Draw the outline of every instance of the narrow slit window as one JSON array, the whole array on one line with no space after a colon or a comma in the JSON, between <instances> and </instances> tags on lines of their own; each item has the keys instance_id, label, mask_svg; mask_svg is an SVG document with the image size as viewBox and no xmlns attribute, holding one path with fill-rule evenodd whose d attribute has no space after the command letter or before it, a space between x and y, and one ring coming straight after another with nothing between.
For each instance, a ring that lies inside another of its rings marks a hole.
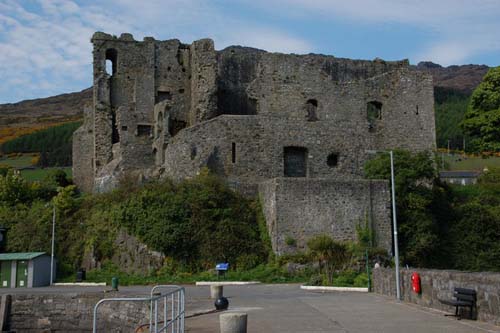
<instances>
[{"instance_id":1,"label":"narrow slit window","mask_svg":"<svg viewBox=\"0 0 500 333\"><path fill-rule=\"evenodd\" d=\"M232 162L233 164L236 163L236 143L234 142L232 142Z\"/></svg>"}]
</instances>

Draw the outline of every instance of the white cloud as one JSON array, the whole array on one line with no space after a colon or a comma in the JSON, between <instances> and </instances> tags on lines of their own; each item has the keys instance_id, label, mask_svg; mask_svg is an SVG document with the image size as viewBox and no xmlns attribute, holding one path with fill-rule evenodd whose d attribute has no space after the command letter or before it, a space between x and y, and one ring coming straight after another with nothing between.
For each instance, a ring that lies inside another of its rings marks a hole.
<instances>
[{"instance_id":1,"label":"white cloud","mask_svg":"<svg viewBox=\"0 0 500 333\"><path fill-rule=\"evenodd\" d=\"M96 30L118 35L123 32L132 32L139 41L145 36L153 36L159 39L179 38L186 43L198 38L213 37L217 48L222 48L234 43L244 43L245 45L282 52L308 52L313 48L304 41L274 28L224 16L212 2L195 0L152 0L148 1L126 0L111 0L104 2L93 0L82 1L62 0L2 0L0 4L0 72L2 79L0 83L0 102L13 102L21 99L40 97L86 88L92 84L91 79L92 73L91 64L92 60L90 38Z\"/></svg>"},{"instance_id":2,"label":"white cloud","mask_svg":"<svg viewBox=\"0 0 500 333\"><path fill-rule=\"evenodd\" d=\"M200 38L213 37L217 50L236 43L277 52L307 53L315 51L315 47L307 41L280 28L271 20L259 17L262 12L286 20L288 24L295 19L348 21L354 25L359 24L366 25L393 22L432 32L433 38L421 50L412 56L412 60L431 60L445 65L465 62L473 56L492 50L500 50L500 40L496 35L500 28L500 0L494 0L335 0L234 0L225 2L204 0L110 0L106 1L90 0L0 0L0 103L27 98L41 97L85 88L91 85L91 55L92 47L89 40L94 31L102 31L118 35L123 32L131 32L139 40L146 36L153 36L158 39L180 38L184 43ZM223 5L234 5L257 10L248 15L228 15Z\"/></svg>"},{"instance_id":3,"label":"white cloud","mask_svg":"<svg viewBox=\"0 0 500 333\"><path fill-rule=\"evenodd\" d=\"M500 1L496 0L364 0L263 0L244 0L261 9L275 12L278 11L294 17L314 17L321 19L349 20L354 24L395 23L413 26L417 29L422 29L432 32L436 39L428 42L421 51L411 57L417 61L430 60L445 65L462 63L473 56L486 52L500 50L500 43L498 35L500 28Z\"/></svg>"}]
</instances>

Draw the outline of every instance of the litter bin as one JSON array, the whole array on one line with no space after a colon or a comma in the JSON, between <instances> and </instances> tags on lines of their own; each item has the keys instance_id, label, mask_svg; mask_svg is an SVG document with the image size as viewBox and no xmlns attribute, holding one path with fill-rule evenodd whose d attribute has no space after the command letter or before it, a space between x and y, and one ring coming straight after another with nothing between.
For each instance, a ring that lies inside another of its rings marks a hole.
<instances>
[{"instance_id":1,"label":"litter bin","mask_svg":"<svg viewBox=\"0 0 500 333\"><path fill-rule=\"evenodd\" d=\"M117 277L112 277L111 286L112 286L112 290L117 291L118 289L118 287L119 281Z\"/></svg>"}]
</instances>

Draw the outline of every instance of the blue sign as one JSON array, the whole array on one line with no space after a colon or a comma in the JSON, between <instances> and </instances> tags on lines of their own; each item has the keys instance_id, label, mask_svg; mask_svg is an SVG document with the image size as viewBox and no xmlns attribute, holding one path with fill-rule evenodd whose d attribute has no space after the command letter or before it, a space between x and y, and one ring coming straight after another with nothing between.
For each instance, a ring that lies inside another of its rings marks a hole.
<instances>
[{"instance_id":1,"label":"blue sign","mask_svg":"<svg viewBox=\"0 0 500 333\"><path fill-rule=\"evenodd\" d=\"M227 271L229 266L229 263L219 263L217 264L216 265L216 270L221 271Z\"/></svg>"}]
</instances>

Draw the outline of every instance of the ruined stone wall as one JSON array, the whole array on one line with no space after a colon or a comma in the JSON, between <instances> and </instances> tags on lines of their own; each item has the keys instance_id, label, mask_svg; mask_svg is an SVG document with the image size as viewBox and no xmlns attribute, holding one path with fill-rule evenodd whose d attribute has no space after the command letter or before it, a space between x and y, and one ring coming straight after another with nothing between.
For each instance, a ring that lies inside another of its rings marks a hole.
<instances>
[{"instance_id":1,"label":"ruined stone wall","mask_svg":"<svg viewBox=\"0 0 500 333\"><path fill-rule=\"evenodd\" d=\"M246 48L231 47L218 53L219 112L226 114L254 114L293 119L299 121L332 121L342 126L349 126L355 130L358 135L365 136L369 129L369 122L367 118L367 104L374 101L381 104L380 116L375 122L367 139L374 142L381 148L403 148L415 150L429 150L435 148L435 133L433 103L433 90L431 76L418 72L409 70L407 61L392 62L351 60L319 55L306 55L302 56L263 52ZM313 119L308 118L307 101L314 101L317 105ZM338 127L333 124L333 131Z\"/></svg>"},{"instance_id":2,"label":"ruined stone wall","mask_svg":"<svg viewBox=\"0 0 500 333\"><path fill-rule=\"evenodd\" d=\"M376 143L385 140L384 133L369 133L365 122L353 123L347 119L336 122L328 120L315 122L299 121L279 117L222 115L216 118L184 130L170 140L165 152L165 175L177 180L192 177L198 173L201 168L207 166L213 171L229 180L254 184L267 179L284 176L284 151L286 147L302 147L307 149L307 178L356 179L363 178L363 166L371 156L366 151L392 148ZM418 142L413 146L401 140L396 147L409 149L418 147ZM333 154L336 160L330 163L328 157Z\"/></svg>"},{"instance_id":3,"label":"ruined stone wall","mask_svg":"<svg viewBox=\"0 0 500 333\"><path fill-rule=\"evenodd\" d=\"M151 250L148 246L144 244L137 238L128 234L123 230L119 230L113 242L113 252L111 258L105 258L118 267L125 273L146 276L153 274L157 271L164 265L165 255L159 252ZM103 263L103 258L98 256L93 247L85 249L82 261L81 267L88 271L101 268Z\"/></svg>"},{"instance_id":4,"label":"ruined stone wall","mask_svg":"<svg viewBox=\"0 0 500 333\"><path fill-rule=\"evenodd\" d=\"M129 34L122 34L119 38L99 32L92 36L94 64L94 120L95 134L94 138L95 150L94 166L95 172L95 190L100 191L112 188L116 183L118 178L128 173L140 176L150 176L156 167L162 164L165 139L176 134L179 130L213 116L216 112L215 53L212 40L201 40L189 45L182 44L177 40L157 41L148 36L142 41L137 41ZM162 131L162 140L155 136L159 127ZM107 61L113 65L106 68ZM162 122L165 126L154 126Z\"/></svg>"},{"instance_id":5,"label":"ruined stone wall","mask_svg":"<svg viewBox=\"0 0 500 333\"><path fill-rule=\"evenodd\" d=\"M84 108L84 121L81 127L76 130L73 135L72 150L72 161L73 171L72 175L74 182L84 191L89 192L93 191L94 181L94 135L93 110L92 105L86 105Z\"/></svg>"},{"instance_id":6,"label":"ruined stone wall","mask_svg":"<svg viewBox=\"0 0 500 333\"><path fill-rule=\"evenodd\" d=\"M307 240L318 234L327 234L340 241L357 241L356 226L369 227L374 231L375 239L375 245L390 251L391 247L391 233L390 214L386 208L389 204L390 198L387 182L383 181L349 181L318 179L284 178L276 178L260 184L259 191L269 231L271 236L272 246L275 253L282 254L306 249ZM296 241L296 245L291 246L286 244L287 237Z\"/></svg>"},{"instance_id":7,"label":"ruined stone wall","mask_svg":"<svg viewBox=\"0 0 500 333\"><path fill-rule=\"evenodd\" d=\"M500 273L484 272L464 272L453 270L444 270L414 269L401 269L401 294L404 301L449 312L454 314L455 309L450 306L441 304L438 299L445 299L449 300L453 299L453 289L457 287L474 289L477 293L477 319L489 322L500 326ZM395 296L396 291L395 276L394 269L384 268L373 269L373 291L384 295ZM422 294L416 294L412 291L411 274L414 272L420 273Z\"/></svg>"},{"instance_id":8,"label":"ruined stone wall","mask_svg":"<svg viewBox=\"0 0 500 333\"><path fill-rule=\"evenodd\" d=\"M202 167L208 166L214 172L232 181L255 183L271 178L284 176L284 147L293 146L308 148L307 165L307 178L335 178L352 179L362 177L363 160L364 156L357 153L365 148L370 150L370 145L360 136L356 136L356 130L347 126L339 126L334 132L327 122L298 122L282 118L250 116L222 115L214 119L184 130L169 142L165 155L165 175L178 180L196 175ZM338 164L330 167L327 163L327 158L330 153L338 153ZM348 142L345 138L351 138Z\"/></svg>"},{"instance_id":9,"label":"ruined stone wall","mask_svg":"<svg viewBox=\"0 0 500 333\"><path fill-rule=\"evenodd\" d=\"M280 164L283 145L308 146L329 143L322 152L317 149L308 158L318 158L329 151L340 154L338 171L323 171L317 167L309 169L307 177L360 176L366 150L400 148L414 150L430 150L435 148L432 81L430 76L410 69L407 61L386 62L378 59L371 61L344 59L321 55L288 55L241 47L230 47L216 53L212 40L207 39L196 41L187 46L177 40L157 41L150 37L136 42L130 34L122 34L119 38L102 33L95 33L92 39L94 46L94 166L97 188L110 188L109 183L128 171L136 171L145 175L160 174L166 169L168 175L179 176L196 174L198 166L183 162L181 156L177 155L178 143L190 141L189 158L198 164L194 151L199 151L202 157L209 149L212 163L221 174L229 176L229 181L250 182L283 175L278 166L271 167L271 173L254 169L251 161L258 160L268 167L272 164ZM239 127L233 130L225 130L236 142L236 152L241 148L240 158L248 153L248 172L237 171L239 167L219 161L220 150L226 150L226 144L218 132L204 132L196 127L194 135L177 140L175 136L183 132L192 133L185 127L195 126L223 114L281 118L270 121L272 125L262 124L262 118L254 120L257 124L249 124L251 130ZM370 118L368 109L370 104L377 105L378 113ZM106 58L113 63L113 69L106 70ZM177 171L172 168L180 160L182 165ZM256 144L261 148L251 149L246 147ZM216 141L220 147L209 144Z\"/></svg>"}]
</instances>

